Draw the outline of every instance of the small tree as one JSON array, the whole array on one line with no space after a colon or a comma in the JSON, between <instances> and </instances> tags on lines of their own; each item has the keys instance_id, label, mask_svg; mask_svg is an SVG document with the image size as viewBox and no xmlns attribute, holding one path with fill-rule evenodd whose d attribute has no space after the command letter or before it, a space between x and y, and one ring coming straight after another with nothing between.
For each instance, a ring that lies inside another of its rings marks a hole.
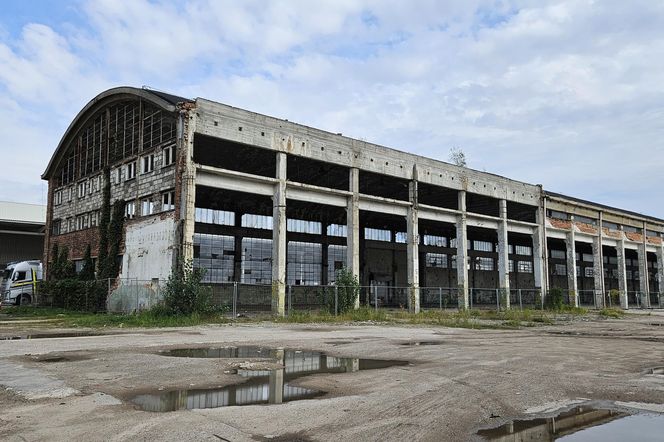
<instances>
[{"instance_id":1,"label":"small tree","mask_svg":"<svg viewBox=\"0 0 664 442\"><path fill-rule=\"evenodd\" d=\"M59 279L68 279L75 278L76 276L75 266L73 262L69 260L69 254L68 247L64 246L60 251L59 266L60 270Z\"/></svg>"},{"instance_id":2,"label":"small tree","mask_svg":"<svg viewBox=\"0 0 664 442\"><path fill-rule=\"evenodd\" d=\"M359 297L360 287L359 281L352 271L344 267L338 270L336 274L335 287L336 285L338 300L338 305L337 305L339 313L344 313L355 308L356 301ZM334 311L334 303L330 308ZM335 302L333 298L331 302Z\"/></svg>"},{"instance_id":3,"label":"small tree","mask_svg":"<svg viewBox=\"0 0 664 442\"><path fill-rule=\"evenodd\" d=\"M546 299L547 299L547 306L552 309L557 310L562 310L564 303L565 295L563 289L555 287L549 290L549 294Z\"/></svg>"},{"instance_id":4,"label":"small tree","mask_svg":"<svg viewBox=\"0 0 664 442\"><path fill-rule=\"evenodd\" d=\"M194 313L208 313L212 311L211 298L211 293L209 287L203 286L201 282L205 272L205 269L197 269L193 268L193 262L191 260L184 262L180 262L175 271L170 275L164 290L164 306L167 313L177 315L188 315Z\"/></svg>"},{"instance_id":5,"label":"small tree","mask_svg":"<svg viewBox=\"0 0 664 442\"><path fill-rule=\"evenodd\" d=\"M455 146L450 149L449 161L457 166L463 167L467 166L465 154L461 148Z\"/></svg>"}]
</instances>

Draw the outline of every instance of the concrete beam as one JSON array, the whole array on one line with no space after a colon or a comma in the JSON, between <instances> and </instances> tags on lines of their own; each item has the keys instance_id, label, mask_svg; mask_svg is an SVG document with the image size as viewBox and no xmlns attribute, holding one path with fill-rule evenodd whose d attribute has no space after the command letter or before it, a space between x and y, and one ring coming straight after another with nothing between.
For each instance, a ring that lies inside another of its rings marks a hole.
<instances>
[{"instance_id":1,"label":"concrete beam","mask_svg":"<svg viewBox=\"0 0 664 442\"><path fill-rule=\"evenodd\" d=\"M360 210L370 211L372 212L388 214L406 217L408 212L408 207L409 203L404 202L397 202L401 204L397 205L396 201L387 201L386 199L379 197L370 197L366 195L359 195L359 206Z\"/></svg>"},{"instance_id":2,"label":"concrete beam","mask_svg":"<svg viewBox=\"0 0 664 442\"><path fill-rule=\"evenodd\" d=\"M349 174L349 179L351 195L347 197L347 245L346 266L359 281L361 280L360 276L360 245L359 198L359 170L356 168L351 168ZM355 301L355 309L359 308L359 295Z\"/></svg>"},{"instance_id":3,"label":"concrete beam","mask_svg":"<svg viewBox=\"0 0 664 442\"><path fill-rule=\"evenodd\" d=\"M501 297L500 301L502 306L504 300L504 307L509 310L510 306L510 286L509 263L508 231L507 220L507 200L501 199L499 203L499 209L501 220L498 226L497 232L498 240L498 264L499 286Z\"/></svg>"},{"instance_id":4,"label":"concrete beam","mask_svg":"<svg viewBox=\"0 0 664 442\"><path fill-rule=\"evenodd\" d=\"M566 262L567 266L568 288L570 303L573 307L579 307L578 296L577 278L576 259L575 236L574 227L566 234ZM572 226L573 224L573 216L572 218Z\"/></svg>"},{"instance_id":5,"label":"concrete beam","mask_svg":"<svg viewBox=\"0 0 664 442\"><path fill-rule=\"evenodd\" d=\"M459 309L469 309L469 294L468 271L467 262L468 264L468 255L467 246L468 242L467 233L466 202L466 192L462 190L458 192L458 201L459 213L456 225L456 235L457 253L456 257L457 277L457 281L458 287L457 292Z\"/></svg>"},{"instance_id":6,"label":"concrete beam","mask_svg":"<svg viewBox=\"0 0 664 442\"><path fill-rule=\"evenodd\" d=\"M298 183L287 182L286 197L289 199L302 201L338 207L347 207L347 195L333 193L327 189L317 188L313 186L302 185Z\"/></svg>"},{"instance_id":7,"label":"concrete beam","mask_svg":"<svg viewBox=\"0 0 664 442\"><path fill-rule=\"evenodd\" d=\"M273 232L272 255L272 312L281 316L285 316L286 273L286 257L287 236L286 227L286 176L287 155L283 152L277 152L276 173L278 182L274 185L273 204Z\"/></svg>"},{"instance_id":8,"label":"concrete beam","mask_svg":"<svg viewBox=\"0 0 664 442\"><path fill-rule=\"evenodd\" d=\"M417 193L418 191L417 182L415 179L409 183L409 198L412 205L408 208L407 223L407 280L409 292L408 301L409 311L419 314L420 308L419 271L419 244L418 221L418 202ZM416 179L417 172L415 169L413 174Z\"/></svg>"},{"instance_id":9,"label":"concrete beam","mask_svg":"<svg viewBox=\"0 0 664 442\"><path fill-rule=\"evenodd\" d=\"M279 181L272 178L262 177L208 166L197 165L197 170L196 183L202 186L267 196L273 196L274 192L274 185Z\"/></svg>"}]
</instances>

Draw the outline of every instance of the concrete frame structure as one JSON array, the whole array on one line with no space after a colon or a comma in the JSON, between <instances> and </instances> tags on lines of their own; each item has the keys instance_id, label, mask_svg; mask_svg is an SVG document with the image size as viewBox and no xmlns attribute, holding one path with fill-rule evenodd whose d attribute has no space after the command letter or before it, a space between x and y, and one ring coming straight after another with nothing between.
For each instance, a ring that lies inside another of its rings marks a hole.
<instances>
[{"instance_id":1,"label":"concrete frame structure","mask_svg":"<svg viewBox=\"0 0 664 442\"><path fill-rule=\"evenodd\" d=\"M455 290L460 308L467 308L479 298L478 289L493 290L494 296L503 298L501 307L509 307L514 290L527 289L544 293L553 286L568 290L572 305L589 304L585 293L589 274L592 305L600 306L614 285L621 293L621 305L626 309L634 299L632 292L659 293L664 279L662 261L663 220L544 191L542 187L430 159L199 98L191 100L156 91L123 87L109 90L94 98L71 123L43 176L49 183L45 261L54 243L69 245L71 259L82 259L81 245L91 243L94 255L99 230L93 225L70 221L100 209L97 181L105 169L118 178L112 189L112 199L121 199L142 210L129 214L122 253L122 277L145 279L167 277L177 258L194 259L195 264L209 269L214 282L265 282L269 273L273 312L284 315L287 286L331 283L337 266L346 266L366 287L404 287L408 309L417 312L421 307L423 288L444 287ZM634 291L633 250L642 275L657 273L656 281L645 280ZM617 266L618 283L614 284L613 272L604 277L604 263ZM606 247L615 249L616 257L603 255ZM153 166L137 173L135 168L153 162ZM561 257L552 249L564 252L563 264L555 262ZM132 108L132 120L121 111ZM119 155L120 136L124 147Z\"/></svg>"}]
</instances>

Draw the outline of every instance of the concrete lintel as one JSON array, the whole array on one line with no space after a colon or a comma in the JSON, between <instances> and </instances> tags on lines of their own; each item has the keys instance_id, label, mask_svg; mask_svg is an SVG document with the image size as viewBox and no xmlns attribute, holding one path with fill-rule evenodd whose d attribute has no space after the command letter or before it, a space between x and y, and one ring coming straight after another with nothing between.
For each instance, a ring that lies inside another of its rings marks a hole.
<instances>
[{"instance_id":1,"label":"concrete lintel","mask_svg":"<svg viewBox=\"0 0 664 442\"><path fill-rule=\"evenodd\" d=\"M470 226L495 230L498 229L500 222L496 220L492 220L482 219L475 217L467 213L467 225Z\"/></svg>"},{"instance_id":2,"label":"concrete lintel","mask_svg":"<svg viewBox=\"0 0 664 442\"><path fill-rule=\"evenodd\" d=\"M517 225L511 224L508 220L507 225L507 230L508 232L519 233L523 234L530 235L534 234L537 230L537 226L532 227L530 226Z\"/></svg>"},{"instance_id":3,"label":"concrete lintel","mask_svg":"<svg viewBox=\"0 0 664 442\"><path fill-rule=\"evenodd\" d=\"M551 230L553 229L547 227L546 232L546 237L548 238L566 240L567 236L567 235L569 231L559 230Z\"/></svg>"},{"instance_id":4,"label":"concrete lintel","mask_svg":"<svg viewBox=\"0 0 664 442\"><path fill-rule=\"evenodd\" d=\"M297 187L291 186L289 182L286 187L286 197L290 199L326 205L338 207L347 207L347 196L338 195L325 192L318 190L307 188Z\"/></svg>"},{"instance_id":5,"label":"concrete lintel","mask_svg":"<svg viewBox=\"0 0 664 442\"><path fill-rule=\"evenodd\" d=\"M237 175L222 173L213 173L204 169L199 169L196 179L197 185L254 194L268 196L272 196L274 192L275 181L271 180L267 181L260 181Z\"/></svg>"},{"instance_id":6,"label":"concrete lintel","mask_svg":"<svg viewBox=\"0 0 664 442\"><path fill-rule=\"evenodd\" d=\"M455 224L458 218L458 214L444 211L431 210L427 205L426 209L425 206L420 206L418 211L418 215L420 219L424 219L451 224Z\"/></svg>"},{"instance_id":7,"label":"concrete lintel","mask_svg":"<svg viewBox=\"0 0 664 442\"><path fill-rule=\"evenodd\" d=\"M407 216L408 210L407 206L395 205L391 202L382 201L371 198L367 198L363 195L360 195L359 200L359 206L360 210L396 215L405 217Z\"/></svg>"}]
</instances>

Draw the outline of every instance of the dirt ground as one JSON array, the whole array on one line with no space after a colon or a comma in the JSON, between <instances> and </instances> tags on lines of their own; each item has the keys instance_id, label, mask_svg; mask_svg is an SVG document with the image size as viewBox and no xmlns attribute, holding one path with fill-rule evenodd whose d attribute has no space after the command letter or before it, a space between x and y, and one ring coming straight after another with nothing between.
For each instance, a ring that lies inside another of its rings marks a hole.
<instances>
[{"instance_id":1,"label":"dirt ground","mask_svg":"<svg viewBox=\"0 0 664 442\"><path fill-rule=\"evenodd\" d=\"M0 440L19 441L52 440L210 440L245 441L284 440L473 440L478 428L498 425L509 420L587 400L606 401L664 412L664 375L651 373L652 368L664 367L664 312L628 316L621 319L577 319L546 326L516 330L475 330L437 327L372 325L293 325L266 323L151 330L107 330L112 335L0 341ZM237 406L161 413L141 411L128 400L138 392L165 391L177 388L197 389L238 383L246 380L230 371L239 360L181 358L159 355L159 349L208 346L251 345L321 351L333 356L405 360L410 364L382 369L338 374L318 374L297 379L293 384L326 392L320 397L274 405ZM37 323L0 324L0 336L42 331L57 332ZM439 341L439 345L408 346L401 344L418 341Z\"/></svg>"}]
</instances>

